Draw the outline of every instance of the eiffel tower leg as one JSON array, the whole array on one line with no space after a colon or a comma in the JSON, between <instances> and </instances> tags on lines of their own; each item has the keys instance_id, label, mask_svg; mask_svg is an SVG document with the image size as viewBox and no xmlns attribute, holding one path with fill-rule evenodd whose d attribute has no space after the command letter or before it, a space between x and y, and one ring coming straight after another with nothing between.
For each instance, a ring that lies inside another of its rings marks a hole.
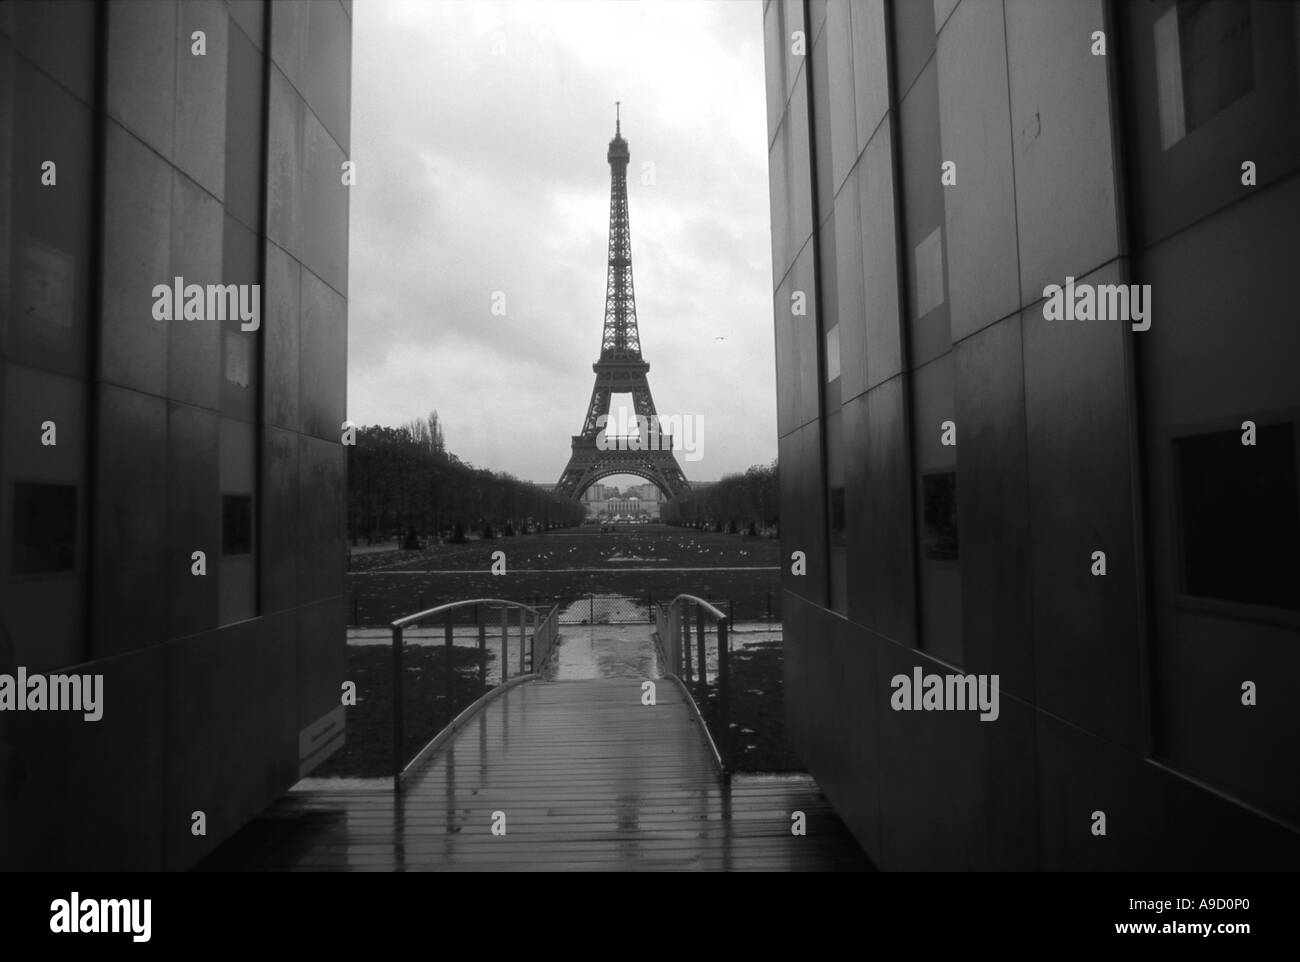
<instances>
[{"instance_id":1,"label":"eiffel tower leg","mask_svg":"<svg viewBox=\"0 0 1300 962\"><path fill-rule=\"evenodd\" d=\"M588 411L583 427L582 434L586 436L593 436L599 432L598 418L609 413L611 398L611 391L598 380L594 387Z\"/></svg>"},{"instance_id":2,"label":"eiffel tower leg","mask_svg":"<svg viewBox=\"0 0 1300 962\"><path fill-rule=\"evenodd\" d=\"M633 385L633 396L636 414L645 419L646 431L654 443L669 443L665 440L661 440L661 425L656 424L657 413L647 379L642 375ZM668 496L672 497L677 496L686 486L685 476L671 453L671 447L667 447L668 457L663 460L662 470L669 484Z\"/></svg>"},{"instance_id":3,"label":"eiffel tower leg","mask_svg":"<svg viewBox=\"0 0 1300 962\"><path fill-rule=\"evenodd\" d=\"M634 386L632 391L635 414L648 419L656 416L656 411L648 383L643 380L640 384Z\"/></svg>"}]
</instances>

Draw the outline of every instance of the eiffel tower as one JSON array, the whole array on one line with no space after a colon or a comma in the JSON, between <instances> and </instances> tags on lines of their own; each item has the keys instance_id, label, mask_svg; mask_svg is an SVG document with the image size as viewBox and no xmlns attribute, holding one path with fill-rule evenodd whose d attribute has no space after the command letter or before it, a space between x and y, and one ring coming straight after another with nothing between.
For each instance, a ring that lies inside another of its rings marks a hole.
<instances>
[{"instance_id":1,"label":"eiffel tower","mask_svg":"<svg viewBox=\"0 0 1300 962\"><path fill-rule=\"evenodd\" d=\"M595 383L581 433L572 437L572 454L555 489L556 493L577 500L591 484L613 474L632 474L653 483L669 500L689 494L689 485L673 453L671 435L662 433L646 375L650 366L641 356L633 287L626 176L630 155L628 145L621 135L621 122L616 108L616 134L608 146L607 160L611 168L611 192L606 305L600 357L593 365ZM629 438L606 435L605 428L610 413L611 395L631 393L639 431Z\"/></svg>"}]
</instances>

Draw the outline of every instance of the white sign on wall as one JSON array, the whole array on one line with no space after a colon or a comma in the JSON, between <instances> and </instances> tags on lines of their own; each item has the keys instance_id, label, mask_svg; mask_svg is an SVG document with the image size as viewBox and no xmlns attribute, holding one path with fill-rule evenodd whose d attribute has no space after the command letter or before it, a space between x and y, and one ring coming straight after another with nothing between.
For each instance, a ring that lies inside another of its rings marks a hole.
<instances>
[{"instance_id":1,"label":"white sign on wall","mask_svg":"<svg viewBox=\"0 0 1300 962\"><path fill-rule=\"evenodd\" d=\"M323 761L344 745L345 717L344 707L340 704L311 724L300 731L300 757L299 778L305 777Z\"/></svg>"}]
</instances>

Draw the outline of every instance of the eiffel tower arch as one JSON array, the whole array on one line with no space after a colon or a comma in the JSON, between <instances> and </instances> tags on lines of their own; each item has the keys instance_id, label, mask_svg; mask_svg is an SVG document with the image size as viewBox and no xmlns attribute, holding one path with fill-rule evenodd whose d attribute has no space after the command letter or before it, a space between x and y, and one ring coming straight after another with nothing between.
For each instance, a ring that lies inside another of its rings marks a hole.
<instances>
[{"instance_id":1,"label":"eiffel tower arch","mask_svg":"<svg viewBox=\"0 0 1300 962\"><path fill-rule=\"evenodd\" d=\"M621 137L621 121L616 117L616 134L609 144L607 159L611 169L610 225L605 316L600 356L593 366L595 382L581 433L572 437L572 454L554 490L561 495L577 500L590 485L612 474L632 474L655 484L666 499L677 499L689 493L689 484L672 451L672 436L658 431L658 418L647 377L650 365L642 358L634 298L626 177L630 154L627 142ZM630 394L640 431L633 438L612 436L605 431L613 394Z\"/></svg>"}]
</instances>

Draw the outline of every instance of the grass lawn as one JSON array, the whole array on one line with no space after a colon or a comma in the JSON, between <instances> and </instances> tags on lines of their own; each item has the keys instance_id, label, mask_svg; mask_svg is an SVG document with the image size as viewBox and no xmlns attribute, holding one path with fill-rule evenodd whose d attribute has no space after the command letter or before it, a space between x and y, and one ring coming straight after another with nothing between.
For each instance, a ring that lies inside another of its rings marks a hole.
<instances>
[{"instance_id":1,"label":"grass lawn","mask_svg":"<svg viewBox=\"0 0 1300 962\"><path fill-rule=\"evenodd\" d=\"M387 646L349 646L348 651L348 678L357 683L358 705L348 708L345 745L311 772L312 777L368 777L392 775L392 718L391 649ZM403 690L404 762L408 761L462 710L491 687L480 683L477 650L453 647L450 658L442 647L409 646L404 647L403 662L405 681ZM455 670L451 674L446 670L449 660ZM488 659L496 658L489 647Z\"/></svg>"},{"instance_id":2,"label":"grass lawn","mask_svg":"<svg viewBox=\"0 0 1300 962\"><path fill-rule=\"evenodd\" d=\"M355 556L349 576L348 622L374 628L423 609L467 598L492 597L534 604L568 604L588 594L622 594L642 602L667 600L682 592L733 604L736 621L780 616L779 540L693 531L662 526L604 534L590 528L478 541L463 545L439 545L411 553L397 550ZM491 573L494 551L505 552L505 575ZM677 571L672 568L707 569Z\"/></svg>"}]
</instances>

